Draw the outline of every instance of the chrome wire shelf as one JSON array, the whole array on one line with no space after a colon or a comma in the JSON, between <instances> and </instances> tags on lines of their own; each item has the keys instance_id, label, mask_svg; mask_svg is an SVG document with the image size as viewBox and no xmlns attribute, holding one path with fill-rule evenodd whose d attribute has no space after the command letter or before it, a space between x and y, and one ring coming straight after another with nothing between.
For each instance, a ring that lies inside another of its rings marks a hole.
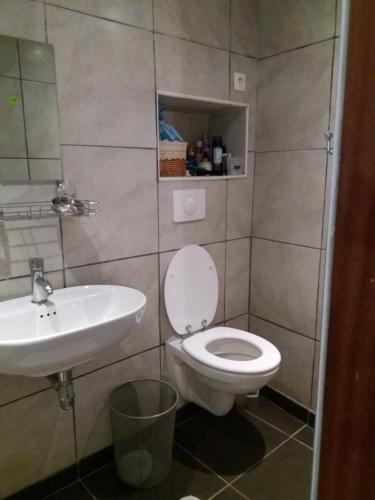
<instances>
[{"instance_id":1,"label":"chrome wire shelf","mask_svg":"<svg viewBox=\"0 0 375 500\"><path fill-rule=\"evenodd\" d=\"M90 216L98 213L98 201L79 200L80 205L80 209L75 213L58 214L53 208L53 205L51 201L20 203L5 203L0 205L0 222L23 220L35 220L56 217L69 217Z\"/></svg>"}]
</instances>

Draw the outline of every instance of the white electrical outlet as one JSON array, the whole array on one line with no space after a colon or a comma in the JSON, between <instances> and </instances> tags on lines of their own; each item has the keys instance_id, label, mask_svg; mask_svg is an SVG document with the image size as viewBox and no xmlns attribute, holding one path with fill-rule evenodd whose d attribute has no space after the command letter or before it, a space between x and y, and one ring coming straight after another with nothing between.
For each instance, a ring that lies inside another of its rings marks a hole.
<instances>
[{"instance_id":1,"label":"white electrical outlet","mask_svg":"<svg viewBox=\"0 0 375 500\"><path fill-rule=\"evenodd\" d=\"M234 72L234 90L241 91L245 91L246 89L246 75L243 73Z\"/></svg>"}]
</instances>

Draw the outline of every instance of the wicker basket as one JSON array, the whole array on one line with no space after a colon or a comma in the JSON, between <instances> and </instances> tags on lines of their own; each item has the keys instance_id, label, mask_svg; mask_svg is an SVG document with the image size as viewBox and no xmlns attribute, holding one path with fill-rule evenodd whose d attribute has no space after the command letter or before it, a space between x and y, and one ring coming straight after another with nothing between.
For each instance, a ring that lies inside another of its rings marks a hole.
<instances>
[{"instance_id":1,"label":"wicker basket","mask_svg":"<svg viewBox=\"0 0 375 500\"><path fill-rule=\"evenodd\" d=\"M160 141L159 144L160 168L160 177L165 177L186 176L186 153L187 143L185 142Z\"/></svg>"}]
</instances>

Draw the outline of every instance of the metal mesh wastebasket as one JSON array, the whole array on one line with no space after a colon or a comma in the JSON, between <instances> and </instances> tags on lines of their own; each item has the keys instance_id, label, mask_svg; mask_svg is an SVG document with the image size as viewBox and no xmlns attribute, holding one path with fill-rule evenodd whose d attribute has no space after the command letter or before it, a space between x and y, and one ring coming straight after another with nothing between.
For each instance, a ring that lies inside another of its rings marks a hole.
<instances>
[{"instance_id":1,"label":"metal mesh wastebasket","mask_svg":"<svg viewBox=\"0 0 375 500\"><path fill-rule=\"evenodd\" d=\"M167 382L151 379L134 379L120 386L111 393L108 404L110 408L113 440L117 473L122 480L133 488L149 488L161 482L168 474L171 463L176 408L178 400L178 395L175 389Z\"/></svg>"}]
</instances>

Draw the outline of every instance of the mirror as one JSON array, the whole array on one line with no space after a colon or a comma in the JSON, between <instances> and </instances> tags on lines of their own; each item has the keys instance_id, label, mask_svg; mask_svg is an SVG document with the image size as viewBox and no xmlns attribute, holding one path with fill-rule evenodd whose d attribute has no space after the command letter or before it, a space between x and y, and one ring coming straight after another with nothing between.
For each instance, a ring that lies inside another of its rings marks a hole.
<instances>
[{"instance_id":1,"label":"mirror","mask_svg":"<svg viewBox=\"0 0 375 500\"><path fill-rule=\"evenodd\" d=\"M60 144L57 105L55 63L53 45L5 36L0 36L0 183L7 183L33 181L54 181L62 178Z\"/></svg>"}]
</instances>

